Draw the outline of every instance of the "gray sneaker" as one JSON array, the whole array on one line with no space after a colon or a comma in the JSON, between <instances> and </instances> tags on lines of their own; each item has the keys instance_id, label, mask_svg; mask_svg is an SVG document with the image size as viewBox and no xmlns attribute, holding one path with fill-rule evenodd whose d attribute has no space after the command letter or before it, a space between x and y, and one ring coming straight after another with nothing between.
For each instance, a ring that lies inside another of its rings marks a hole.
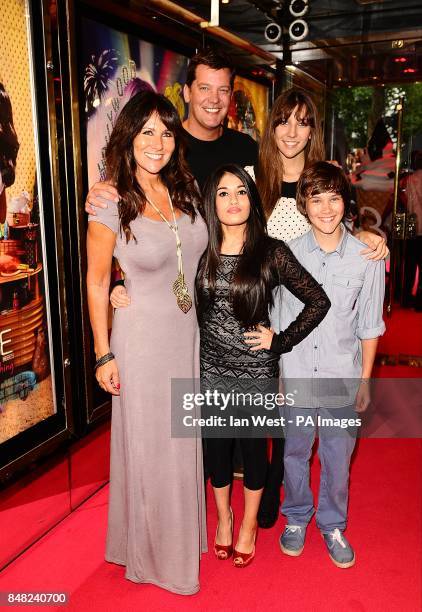
<instances>
[{"instance_id":1,"label":"gray sneaker","mask_svg":"<svg viewBox=\"0 0 422 612\"><path fill-rule=\"evenodd\" d=\"M306 531L306 526L286 525L285 529L280 537L279 541L282 552L290 556L299 556L302 552L304 547L304 543Z\"/></svg>"},{"instance_id":2,"label":"gray sneaker","mask_svg":"<svg viewBox=\"0 0 422 612\"><path fill-rule=\"evenodd\" d=\"M330 558L337 567L342 568L347 568L352 567L355 563L355 556L354 551L342 532L337 528L328 533L322 533L322 536L325 542Z\"/></svg>"}]
</instances>

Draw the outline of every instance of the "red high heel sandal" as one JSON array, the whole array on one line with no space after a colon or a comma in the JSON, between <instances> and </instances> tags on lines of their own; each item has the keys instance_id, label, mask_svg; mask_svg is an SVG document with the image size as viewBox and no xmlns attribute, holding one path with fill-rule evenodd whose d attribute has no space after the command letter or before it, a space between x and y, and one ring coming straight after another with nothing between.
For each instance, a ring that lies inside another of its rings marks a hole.
<instances>
[{"instance_id":1,"label":"red high heel sandal","mask_svg":"<svg viewBox=\"0 0 422 612\"><path fill-rule=\"evenodd\" d=\"M251 563L255 556L256 546L255 547L256 536L256 532L255 534L254 545L251 553L243 553L234 549L233 552L233 563L234 567L239 568L245 568ZM242 559L242 562L235 562L238 558Z\"/></svg>"},{"instance_id":2,"label":"red high heel sandal","mask_svg":"<svg viewBox=\"0 0 422 612\"><path fill-rule=\"evenodd\" d=\"M216 543L216 539L218 530L218 525L217 523L216 533L214 543L214 552L218 560L226 560L230 558L233 553L233 544L227 545L221 545ZM233 536L233 513L232 508L230 508L231 522L231 526L232 538ZM222 556L223 553L226 556Z\"/></svg>"}]
</instances>

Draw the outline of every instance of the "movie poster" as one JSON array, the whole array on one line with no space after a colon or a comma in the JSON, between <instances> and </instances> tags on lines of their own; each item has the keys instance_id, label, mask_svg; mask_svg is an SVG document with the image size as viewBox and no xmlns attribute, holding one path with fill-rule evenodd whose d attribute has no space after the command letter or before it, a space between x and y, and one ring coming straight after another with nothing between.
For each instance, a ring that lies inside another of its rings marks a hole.
<instances>
[{"instance_id":1,"label":"movie poster","mask_svg":"<svg viewBox=\"0 0 422 612\"><path fill-rule=\"evenodd\" d=\"M268 89L266 86L242 77L236 76L234 84L234 90L228 115L228 126L232 128L248 134L259 142L263 132L268 112Z\"/></svg>"},{"instance_id":2,"label":"movie poster","mask_svg":"<svg viewBox=\"0 0 422 612\"><path fill-rule=\"evenodd\" d=\"M31 74L31 53L29 41L28 8L25 0L2 0L2 16L0 22L0 444L56 413L55 398L50 358L51 348L48 290L45 258L43 253L42 191L37 181L36 129Z\"/></svg>"},{"instance_id":3,"label":"movie poster","mask_svg":"<svg viewBox=\"0 0 422 612\"><path fill-rule=\"evenodd\" d=\"M182 120L186 111L182 92L188 62L188 58L159 46L143 41L136 37L116 30L89 19L82 18L82 64L87 143L88 175L88 186L105 177L104 151L117 117L125 104L135 93L150 89L163 94L174 104Z\"/></svg>"}]
</instances>

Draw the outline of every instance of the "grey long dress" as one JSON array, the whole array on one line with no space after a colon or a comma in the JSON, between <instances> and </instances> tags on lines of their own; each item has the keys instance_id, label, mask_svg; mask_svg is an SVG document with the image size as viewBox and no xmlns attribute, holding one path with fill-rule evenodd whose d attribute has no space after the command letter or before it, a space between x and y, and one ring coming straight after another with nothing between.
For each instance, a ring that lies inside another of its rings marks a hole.
<instances>
[{"instance_id":1,"label":"grey long dress","mask_svg":"<svg viewBox=\"0 0 422 612\"><path fill-rule=\"evenodd\" d=\"M125 274L125 284L131 299L131 305L115 311L112 328L111 349L115 353L120 375L120 397L113 396L112 415L110 485L106 560L126 566L126 578L135 582L151 583L180 594L193 594L200 588L198 583L200 553L206 551L206 525L201 438L178 439L171 437L171 378L199 378L199 333L194 305L186 315L178 307L171 287L177 275L176 243L174 234L165 223L140 216L130 224L138 243L131 239L127 245L125 235L119 236L117 204L108 201L108 209L97 209L97 216L90 216L89 221L102 223L117 234L114 254ZM198 216L194 224L184 213L178 220L179 232L182 244L185 278L192 298L194 294L194 280L199 259L207 244L207 233L204 221Z\"/></svg>"}]
</instances>

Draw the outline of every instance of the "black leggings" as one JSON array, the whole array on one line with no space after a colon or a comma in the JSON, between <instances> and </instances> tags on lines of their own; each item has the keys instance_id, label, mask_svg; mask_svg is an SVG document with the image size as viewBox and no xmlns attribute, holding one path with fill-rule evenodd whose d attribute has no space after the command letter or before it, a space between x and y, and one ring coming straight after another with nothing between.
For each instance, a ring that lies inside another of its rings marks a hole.
<instances>
[{"instance_id":1,"label":"black leggings","mask_svg":"<svg viewBox=\"0 0 422 612\"><path fill-rule=\"evenodd\" d=\"M233 473L233 456L234 438L207 438L206 443L206 458L207 470L210 476L212 486L217 488L224 487L231 484ZM239 438L242 455L244 471L244 486L251 490L258 490L263 488L266 480L267 468L268 463L267 456L267 440L264 438Z\"/></svg>"}]
</instances>

